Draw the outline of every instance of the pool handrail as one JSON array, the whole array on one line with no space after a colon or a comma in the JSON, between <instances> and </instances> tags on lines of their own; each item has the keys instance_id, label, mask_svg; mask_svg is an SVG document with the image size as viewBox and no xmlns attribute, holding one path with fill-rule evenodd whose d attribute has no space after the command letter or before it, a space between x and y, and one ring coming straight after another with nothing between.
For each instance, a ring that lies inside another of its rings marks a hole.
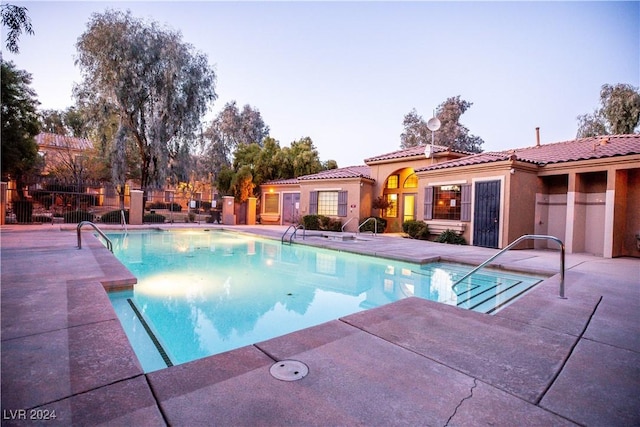
<instances>
[{"instance_id":1,"label":"pool handrail","mask_svg":"<svg viewBox=\"0 0 640 427\"><path fill-rule=\"evenodd\" d=\"M86 225L90 225L100 236L104 238L107 244L107 248L113 253L113 246L111 240L99 229L97 225L90 221L83 221L78 224L77 229L77 249L82 249L81 242L81 230L82 226Z\"/></svg>"},{"instance_id":2,"label":"pool handrail","mask_svg":"<svg viewBox=\"0 0 640 427\"><path fill-rule=\"evenodd\" d=\"M341 228L341 232L344 232L345 228L348 224L349 223L353 220L357 218L355 217L353 217L351 218L344 223L346 224L343 224Z\"/></svg>"},{"instance_id":3,"label":"pool handrail","mask_svg":"<svg viewBox=\"0 0 640 427\"><path fill-rule=\"evenodd\" d=\"M554 241L560 245L560 279L559 298L566 299L565 294L564 280L565 278L565 245L560 239L554 236L546 235L523 235L511 243L466 274L452 285L452 290L456 293L456 286L469 277L501 255L524 240L550 240Z\"/></svg>"},{"instance_id":4,"label":"pool handrail","mask_svg":"<svg viewBox=\"0 0 640 427\"><path fill-rule=\"evenodd\" d=\"M375 221L374 222L374 230L373 235L376 236L377 234L377 218L373 217L369 217L358 226L358 233L360 233L360 230L362 226L363 226L371 220Z\"/></svg>"},{"instance_id":5,"label":"pool handrail","mask_svg":"<svg viewBox=\"0 0 640 427\"><path fill-rule=\"evenodd\" d=\"M296 235L297 234L297 230L301 228L303 229L303 240L305 239L306 235L306 229L304 225L302 224L291 224L285 231L281 238L281 242L283 245L285 238L285 237L291 228L294 227L294 232L290 235L289 240L289 244L291 244L293 239Z\"/></svg>"}]
</instances>

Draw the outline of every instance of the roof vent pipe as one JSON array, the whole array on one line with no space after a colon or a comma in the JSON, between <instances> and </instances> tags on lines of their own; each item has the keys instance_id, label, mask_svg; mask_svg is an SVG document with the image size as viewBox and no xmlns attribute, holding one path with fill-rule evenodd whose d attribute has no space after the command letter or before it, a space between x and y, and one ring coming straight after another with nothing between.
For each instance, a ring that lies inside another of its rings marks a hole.
<instances>
[{"instance_id":1,"label":"roof vent pipe","mask_svg":"<svg viewBox=\"0 0 640 427\"><path fill-rule=\"evenodd\" d=\"M536 147L540 147L540 128L538 127L536 127Z\"/></svg>"}]
</instances>

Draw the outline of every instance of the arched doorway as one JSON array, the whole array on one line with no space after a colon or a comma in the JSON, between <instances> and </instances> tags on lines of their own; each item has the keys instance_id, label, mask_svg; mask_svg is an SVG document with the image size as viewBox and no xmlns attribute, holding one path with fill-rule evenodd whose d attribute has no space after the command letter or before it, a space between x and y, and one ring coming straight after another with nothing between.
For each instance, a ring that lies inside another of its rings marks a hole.
<instances>
[{"instance_id":1,"label":"arched doorway","mask_svg":"<svg viewBox=\"0 0 640 427\"><path fill-rule=\"evenodd\" d=\"M380 214L387 220L387 231L393 232L397 232L401 231L403 222L416 219L416 215L418 180L413 168L404 168L395 171L387 177L384 184L383 193L384 199L389 203L389 207Z\"/></svg>"}]
</instances>

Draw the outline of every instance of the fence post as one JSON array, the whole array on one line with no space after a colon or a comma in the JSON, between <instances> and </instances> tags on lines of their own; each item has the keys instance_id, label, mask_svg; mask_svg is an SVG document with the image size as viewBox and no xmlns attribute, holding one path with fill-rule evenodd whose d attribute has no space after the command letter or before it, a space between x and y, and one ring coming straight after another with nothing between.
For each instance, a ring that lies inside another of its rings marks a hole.
<instances>
[{"instance_id":1,"label":"fence post","mask_svg":"<svg viewBox=\"0 0 640 427\"><path fill-rule=\"evenodd\" d=\"M6 217L6 206L8 198L7 199L8 184L5 182L0 182L0 225L5 225Z\"/></svg>"}]
</instances>

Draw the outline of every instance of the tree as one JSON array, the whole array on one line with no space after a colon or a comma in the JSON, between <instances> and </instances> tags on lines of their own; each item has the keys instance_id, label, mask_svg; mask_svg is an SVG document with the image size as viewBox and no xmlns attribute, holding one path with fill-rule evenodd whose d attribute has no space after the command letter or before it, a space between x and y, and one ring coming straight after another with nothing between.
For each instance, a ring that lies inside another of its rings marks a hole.
<instances>
[{"instance_id":1,"label":"tree","mask_svg":"<svg viewBox=\"0 0 640 427\"><path fill-rule=\"evenodd\" d=\"M192 46L183 42L180 33L161 28L157 23L134 18L129 12L111 11L100 14L94 14L77 43L78 55L76 63L81 67L83 82L73 90L80 104L94 104L94 108L114 111L118 119L116 136L113 145L117 152L118 168L125 168L126 143L129 138L135 142L140 162L138 166L141 188L146 189L156 185L163 185L169 159L169 147L174 138L194 141L196 132L200 127L200 120L207 110L209 103L216 99L215 86L215 73L209 66L205 55L195 51ZM118 175L121 179L125 172L120 170Z\"/></svg>"},{"instance_id":2,"label":"tree","mask_svg":"<svg viewBox=\"0 0 640 427\"><path fill-rule=\"evenodd\" d=\"M22 7L9 4L0 5L1 24L9 29L6 38L6 47L8 51L15 54L19 54L18 40L23 31L28 34L33 35L34 33L30 19L27 14L28 10L26 7Z\"/></svg>"},{"instance_id":3,"label":"tree","mask_svg":"<svg viewBox=\"0 0 640 427\"><path fill-rule=\"evenodd\" d=\"M37 146L34 137L40 132L37 111L36 111L38 103L35 91L30 87L31 81L31 75L25 71L16 69L14 63L1 61L0 93L1 99L1 165L2 180L6 180L10 177L17 180L17 188L22 188L21 182L24 176L35 169L39 159ZM23 196L19 192L19 197Z\"/></svg>"},{"instance_id":4,"label":"tree","mask_svg":"<svg viewBox=\"0 0 640 427\"><path fill-rule=\"evenodd\" d=\"M640 93L637 88L627 84L618 84L614 86L607 84L602 86L600 93L600 107L595 110L593 114L586 114L578 116L578 125L577 138L581 138L601 135L616 134L631 134L637 132L640 121Z\"/></svg>"},{"instance_id":5,"label":"tree","mask_svg":"<svg viewBox=\"0 0 640 427\"><path fill-rule=\"evenodd\" d=\"M51 109L40 111L40 123L42 131L62 135L67 135L79 138L87 138L89 133L88 123L82 112L75 107L70 107L64 111Z\"/></svg>"},{"instance_id":6,"label":"tree","mask_svg":"<svg viewBox=\"0 0 640 427\"><path fill-rule=\"evenodd\" d=\"M269 128L264 122L259 111L247 104L240 112L234 100L225 105L223 109L216 117L204 133L205 152L212 170L218 172L222 167L231 165L231 155L239 146L255 143L261 148L264 142L269 135Z\"/></svg>"},{"instance_id":7,"label":"tree","mask_svg":"<svg viewBox=\"0 0 640 427\"><path fill-rule=\"evenodd\" d=\"M314 145L310 137L304 137L297 141L293 141L289 147L285 147L282 151L286 159L283 166L283 171L286 178L296 178L299 176L314 174L324 170L322 163L319 158L319 154Z\"/></svg>"},{"instance_id":8,"label":"tree","mask_svg":"<svg viewBox=\"0 0 640 427\"><path fill-rule=\"evenodd\" d=\"M436 113L436 117L441 121L441 128L433 134L434 144L448 147L454 150L478 153L482 151L481 146L484 142L480 137L469 134L469 129L460 123L460 118L473 104L470 102L460 99L460 95L448 99L438 106ZM401 135L401 148L407 148L420 145L430 144L432 140L432 133L427 127L427 123L414 109L404 117L403 123L405 130Z\"/></svg>"}]
</instances>

